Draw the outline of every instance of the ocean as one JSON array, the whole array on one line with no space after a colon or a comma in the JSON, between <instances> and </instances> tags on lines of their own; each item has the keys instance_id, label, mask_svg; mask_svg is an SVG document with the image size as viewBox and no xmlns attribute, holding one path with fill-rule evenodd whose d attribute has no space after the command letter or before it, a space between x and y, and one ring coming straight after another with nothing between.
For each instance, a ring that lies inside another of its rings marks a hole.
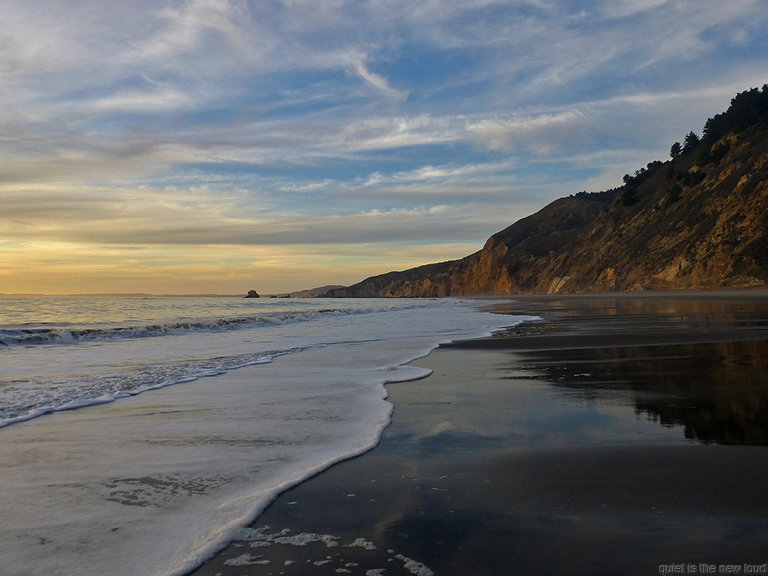
<instances>
[{"instance_id":1,"label":"ocean","mask_svg":"<svg viewBox=\"0 0 768 576\"><path fill-rule=\"evenodd\" d=\"M251 299L216 297L1 297L0 302L0 512L0 554L3 576L66 575L165 576L186 574L238 534L279 493L335 463L367 451L376 445L393 412L385 385L425 378L430 372L406 363L425 355L442 342L483 336L527 318L487 312L488 302L452 299Z\"/></svg>"}]
</instances>

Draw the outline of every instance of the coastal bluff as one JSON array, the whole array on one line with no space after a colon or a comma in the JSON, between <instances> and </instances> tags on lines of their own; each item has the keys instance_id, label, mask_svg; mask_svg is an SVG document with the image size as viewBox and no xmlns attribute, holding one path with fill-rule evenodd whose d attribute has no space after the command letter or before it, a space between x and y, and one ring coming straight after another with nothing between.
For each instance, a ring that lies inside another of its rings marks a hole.
<instances>
[{"instance_id":1,"label":"coastal bluff","mask_svg":"<svg viewBox=\"0 0 768 576\"><path fill-rule=\"evenodd\" d=\"M673 143L668 161L656 161L624 177L624 185L611 190L593 193L581 192L552 202L534 214L491 236L480 251L463 258L370 277L349 287L333 289L324 294L329 297L429 297L520 294L552 294L673 289L708 289L728 287L768 286L768 85L735 95L727 111L708 120L701 137L690 131L683 144Z\"/></svg>"}]
</instances>

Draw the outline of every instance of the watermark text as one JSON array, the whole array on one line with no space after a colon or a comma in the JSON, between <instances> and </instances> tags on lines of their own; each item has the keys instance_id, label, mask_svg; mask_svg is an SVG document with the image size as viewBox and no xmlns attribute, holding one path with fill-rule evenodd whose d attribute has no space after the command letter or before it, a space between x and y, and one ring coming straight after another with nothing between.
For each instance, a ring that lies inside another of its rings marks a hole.
<instances>
[{"instance_id":1,"label":"watermark text","mask_svg":"<svg viewBox=\"0 0 768 576\"><path fill-rule=\"evenodd\" d=\"M731 564L717 564L703 562L699 563L680 563L660 564L658 568L658 574L663 576L697 574L710 575L757 575L764 574L768 575L768 563L759 564L743 563L739 564L735 563Z\"/></svg>"}]
</instances>

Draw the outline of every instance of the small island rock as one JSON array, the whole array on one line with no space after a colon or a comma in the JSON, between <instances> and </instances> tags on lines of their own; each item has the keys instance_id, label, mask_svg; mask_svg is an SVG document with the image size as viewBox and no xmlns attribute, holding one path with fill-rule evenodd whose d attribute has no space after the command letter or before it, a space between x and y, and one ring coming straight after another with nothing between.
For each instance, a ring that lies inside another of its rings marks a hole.
<instances>
[{"instance_id":1,"label":"small island rock","mask_svg":"<svg viewBox=\"0 0 768 576\"><path fill-rule=\"evenodd\" d=\"M260 298L260 295L254 290L249 290L245 298Z\"/></svg>"}]
</instances>

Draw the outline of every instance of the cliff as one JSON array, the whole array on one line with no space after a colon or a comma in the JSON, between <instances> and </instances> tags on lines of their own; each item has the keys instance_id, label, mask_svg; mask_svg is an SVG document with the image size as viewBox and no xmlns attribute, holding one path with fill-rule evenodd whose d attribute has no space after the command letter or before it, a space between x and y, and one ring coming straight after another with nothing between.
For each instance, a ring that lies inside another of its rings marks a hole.
<instances>
[{"instance_id":1,"label":"cliff","mask_svg":"<svg viewBox=\"0 0 768 576\"><path fill-rule=\"evenodd\" d=\"M343 286L339 285L325 285L327 286L318 287L310 289L292 292L288 294L292 298L312 298L321 297L330 291L335 289L344 288Z\"/></svg>"},{"instance_id":2,"label":"cliff","mask_svg":"<svg viewBox=\"0 0 768 576\"><path fill-rule=\"evenodd\" d=\"M768 284L768 86L737 94L727 111L708 120L701 138L689 132L684 146L674 143L670 160L654 162L624 178L624 185L611 191L588 194L584 192L554 201L536 213L491 236L480 251L460 259L372 277L352 286L328 291L327 296L368 297L378 296L423 297L535 293L580 293L584 292L760 286Z\"/></svg>"}]
</instances>

